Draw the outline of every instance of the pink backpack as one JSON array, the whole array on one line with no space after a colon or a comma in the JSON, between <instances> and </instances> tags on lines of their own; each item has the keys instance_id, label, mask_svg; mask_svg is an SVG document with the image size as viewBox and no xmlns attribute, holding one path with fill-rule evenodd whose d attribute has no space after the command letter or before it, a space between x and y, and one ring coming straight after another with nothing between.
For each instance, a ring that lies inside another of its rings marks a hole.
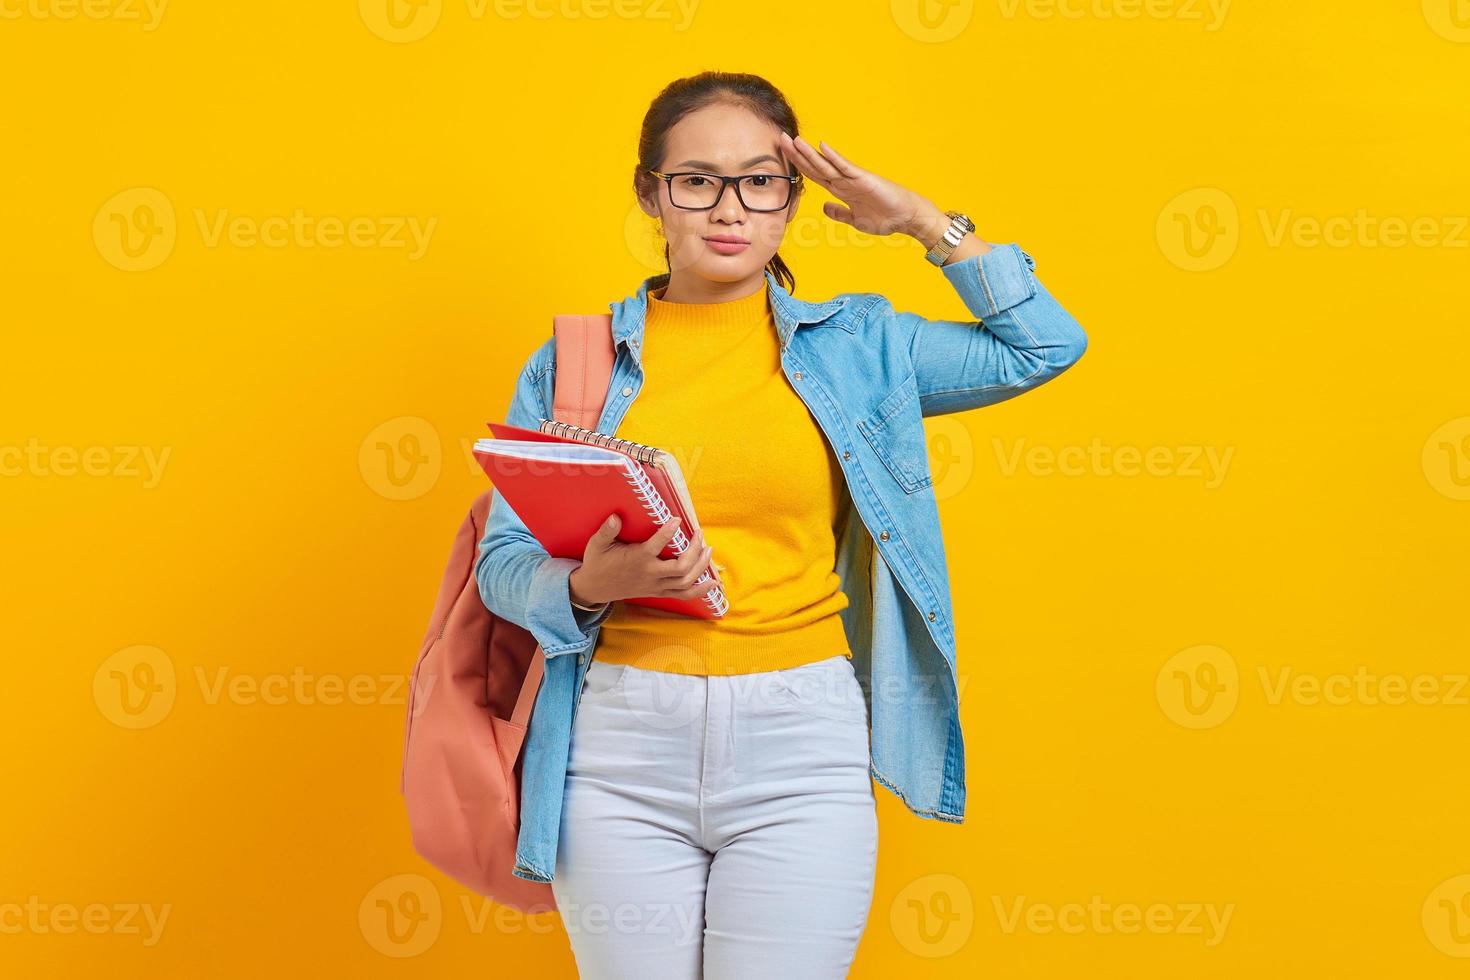
<instances>
[{"instance_id":1,"label":"pink backpack","mask_svg":"<svg viewBox=\"0 0 1470 980\"><path fill-rule=\"evenodd\" d=\"M520 756L542 675L545 655L529 631L487 610L472 572L493 494L488 490L477 496L455 537L428 629L411 678L400 789L405 798L414 850L451 878L500 904L526 911L544 911L555 906L551 885L512 875L519 829ZM553 413L556 420L595 429L605 400L614 360L610 314L555 316L556 371Z\"/></svg>"}]
</instances>

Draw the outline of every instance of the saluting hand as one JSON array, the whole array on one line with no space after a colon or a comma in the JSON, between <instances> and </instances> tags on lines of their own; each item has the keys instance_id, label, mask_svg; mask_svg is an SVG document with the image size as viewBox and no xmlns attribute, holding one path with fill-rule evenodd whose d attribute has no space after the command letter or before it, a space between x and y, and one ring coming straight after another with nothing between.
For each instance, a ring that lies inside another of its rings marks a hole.
<instances>
[{"instance_id":1,"label":"saluting hand","mask_svg":"<svg viewBox=\"0 0 1470 980\"><path fill-rule=\"evenodd\" d=\"M919 194L851 162L823 141L819 150L800 137L792 138L783 131L779 137L783 149L800 172L822 186L842 202L823 202L823 211L828 217L873 235L905 234L918 240L926 249L934 245L951 222L949 217L931 201ZM966 236L950 257L949 262L990 251L989 245L972 234Z\"/></svg>"}]
</instances>

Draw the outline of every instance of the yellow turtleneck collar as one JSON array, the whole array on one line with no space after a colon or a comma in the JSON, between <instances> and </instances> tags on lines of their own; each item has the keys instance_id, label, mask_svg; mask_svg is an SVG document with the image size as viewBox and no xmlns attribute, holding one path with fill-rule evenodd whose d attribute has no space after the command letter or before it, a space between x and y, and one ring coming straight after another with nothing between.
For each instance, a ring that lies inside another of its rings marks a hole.
<instances>
[{"instance_id":1,"label":"yellow turtleneck collar","mask_svg":"<svg viewBox=\"0 0 1470 980\"><path fill-rule=\"evenodd\" d=\"M722 302L696 303L669 302L660 298L668 286L647 293L648 307L645 320L676 327L682 330L693 330L706 333L721 333L747 327L770 315L768 294L769 282L763 282L762 287L747 296Z\"/></svg>"}]
</instances>

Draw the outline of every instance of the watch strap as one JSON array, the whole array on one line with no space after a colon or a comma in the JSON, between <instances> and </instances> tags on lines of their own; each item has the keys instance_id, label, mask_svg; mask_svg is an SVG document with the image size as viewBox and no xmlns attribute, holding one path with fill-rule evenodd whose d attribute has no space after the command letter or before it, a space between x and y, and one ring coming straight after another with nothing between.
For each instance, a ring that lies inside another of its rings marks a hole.
<instances>
[{"instance_id":1,"label":"watch strap","mask_svg":"<svg viewBox=\"0 0 1470 980\"><path fill-rule=\"evenodd\" d=\"M926 254L926 259L936 266L942 266L962 240L964 235L974 230L974 225L967 216L958 211L952 210L944 212L952 220L938 241Z\"/></svg>"}]
</instances>

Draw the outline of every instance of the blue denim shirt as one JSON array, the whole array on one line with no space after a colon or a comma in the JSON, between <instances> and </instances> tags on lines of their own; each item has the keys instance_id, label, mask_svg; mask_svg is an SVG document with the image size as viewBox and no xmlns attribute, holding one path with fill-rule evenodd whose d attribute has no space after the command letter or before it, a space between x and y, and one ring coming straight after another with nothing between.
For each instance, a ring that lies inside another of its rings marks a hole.
<instances>
[{"instance_id":1,"label":"blue denim shirt","mask_svg":"<svg viewBox=\"0 0 1470 980\"><path fill-rule=\"evenodd\" d=\"M842 469L846 485L835 569L850 603L841 615L855 670L868 703L871 775L920 817L960 823L965 816L965 747L959 719L954 622L944 549L921 417L976 408L1010 398L1050 380L1078 360L1087 346L1084 331L1035 278L1033 259L1012 243L939 268L977 320L934 320L896 309L879 293L844 293L819 304L795 299L766 272L785 376L819 424ZM545 673L525 739L515 875L532 881L553 881L572 725L601 624L616 606L592 614L571 607L567 578L580 561L549 556L496 491L474 571L486 608L532 632L545 654ZM667 282L667 274L646 279L633 296L611 305L616 360L598 430L613 435L644 384L641 351L648 292ZM552 415L555 368L554 338L533 352L520 374L506 422L531 428Z\"/></svg>"}]
</instances>

